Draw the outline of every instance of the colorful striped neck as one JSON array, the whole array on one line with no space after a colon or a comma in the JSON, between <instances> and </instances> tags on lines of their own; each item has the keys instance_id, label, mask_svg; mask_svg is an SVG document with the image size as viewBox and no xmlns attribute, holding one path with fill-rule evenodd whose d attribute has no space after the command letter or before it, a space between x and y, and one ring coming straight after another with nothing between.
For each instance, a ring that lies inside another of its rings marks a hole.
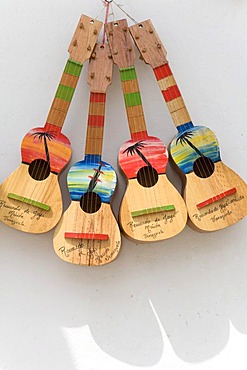
<instances>
[{"instance_id":1,"label":"colorful striped neck","mask_svg":"<svg viewBox=\"0 0 247 370\"><path fill-rule=\"evenodd\" d=\"M182 97L179 89L177 85L174 77L168 63L153 69L160 88L163 96L167 104L170 113L176 127L179 132L183 132L189 128L194 127Z\"/></svg>"},{"instance_id":2,"label":"colorful striped neck","mask_svg":"<svg viewBox=\"0 0 247 370\"><path fill-rule=\"evenodd\" d=\"M125 104L131 137L134 140L142 140L148 137L144 115L139 87L136 72L134 67L129 67L127 68L120 69L120 75L124 97Z\"/></svg>"},{"instance_id":3,"label":"colorful striped neck","mask_svg":"<svg viewBox=\"0 0 247 370\"><path fill-rule=\"evenodd\" d=\"M86 139L86 143L85 154L88 155L97 155L101 156L103 143L104 127L105 108L106 100L106 93L97 93L91 92L90 95L88 122Z\"/></svg>"},{"instance_id":4,"label":"colorful striped neck","mask_svg":"<svg viewBox=\"0 0 247 370\"><path fill-rule=\"evenodd\" d=\"M83 64L69 59L67 62L58 87L51 107L47 118L46 125L52 125L60 128L61 129L63 125L75 90L83 65Z\"/></svg>"}]
</instances>

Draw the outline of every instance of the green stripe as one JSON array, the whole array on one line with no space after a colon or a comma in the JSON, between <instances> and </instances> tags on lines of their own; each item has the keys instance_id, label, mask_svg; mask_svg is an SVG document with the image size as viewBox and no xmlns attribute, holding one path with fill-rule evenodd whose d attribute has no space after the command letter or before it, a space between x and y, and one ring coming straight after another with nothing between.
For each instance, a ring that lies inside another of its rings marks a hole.
<instances>
[{"instance_id":1,"label":"green stripe","mask_svg":"<svg viewBox=\"0 0 247 370\"><path fill-rule=\"evenodd\" d=\"M83 66L83 64L76 62L72 60L68 60L64 70L65 73L68 74L78 77L79 77Z\"/></svg>"},{"instance_id":2,"label":"green stripe","mask_svg":"<svg viewBox=\"0 0 247 370\"><path fill-rule=\"evenodd\" d=\"M74 92L75 89L69 86L67 86L60 84L58 87L56 94L56 97L66 101L69 101L69 103L72 99Z\"/></svg>"},{"instance_id":3,"label":"green stripe","mask_svg":"<svg viewBox=\"0 0 247 370\"><path fill-rule=\"evenodd\" d=\"M8 196L8 198L20 201L23 203L31 205L39 208L43 210L49 211L51 208L51 207L45 204L35 201L31 199L27 198L11 193L9 193Z\"/></svg>"},{"instance_id":4,"label":"green stripe","mask_svg":"<svg viewBox=\"0 0 247 370\"><path fill-rule=\"evenodd\" d=\"M171 211L175 210L175 209L174 205L169 205L165 206L158 207L147 209L131 212L132 217L135 217L143 215L156 213L164 211Z\"/></svg>"},{"instance_id":5,"label":"green stripe","mask_svg":"<svg viewBox=\"0 0 247 370\"><path fill-rule=\"evenodd\" d=\"M131 107L135 106L142 105L141 97L140 92L133 92L135 93L130 93L124 94L124 97L125 103L127 107Z\"/></svg>"},{"instance_id":6,"label":"green stripe","mask_svg":"<svg viewBox=\"0 0 247 370\"><path fill-rule=\"evenodd\" d=\"M120 77L122 82L125 81L127 81L137 79L136 71L134 67L128 67L130 68L121 69L120 72Z\"/></svg>"}]
</instances>

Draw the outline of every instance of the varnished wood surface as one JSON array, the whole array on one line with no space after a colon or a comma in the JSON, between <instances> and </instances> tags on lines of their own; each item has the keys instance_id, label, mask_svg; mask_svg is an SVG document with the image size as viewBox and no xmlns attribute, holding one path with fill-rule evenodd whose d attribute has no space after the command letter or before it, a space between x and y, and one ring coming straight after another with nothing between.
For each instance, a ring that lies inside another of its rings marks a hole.
<instances>
[{"instance_id":1,"label":"varnished wood surface","mask_svg":"<svg viewBox=\"0 0 247 370\"><path fill-rule=\"evenodd\" d=\"M56 225L60 218L62 213L62 198L57 175L51 173L47 179L38 182L38 187L37 185L37 181L32 179L29 175L27 165L21 164L18 169L9 176L0 186L0 220L7 225L24 232L34 233L43 233L49 231ZM37 207L8 198L8 193L11 193L46 204L52 208L48 211L45 211Z\"/></svg>"},{"instance_id":2,"label":"varnished wood surface","mask_svg":"<svg viewBox=\"0 0 247 370\"><path fill-rule=\"evenodd\" d=\"M83 63L90 58L99 35L99 33L102 27L102 22L99 21L85 15L82 15L80 19L70 44L68 50L70 54L70 59L77 62Z\"/></svg>"},{"instance_id":3,"label":"varnished wood surface","mask_svg":"<svg viewBox=\"0 0 247 370\"><path fill-rule=\"evenodd\" d=\"M167 52L150 20L145 21L141 22L130 27L129 28L131 34L145 62L150 65L153 69L167 63L167 59L166 58Z\"/></svg>"},{"instance_id":4,"label":"varnished wood surface","mask_svg":"<svg viewBox=\"0 0 247 370\"><path fill-rule=\"evenodd\" d=\"M109 45L107 44L103 45L98 43L95 47L94 51L90 59L88 71L88 83L90 86L90 92L97 92L104 93L112 82L113 68L113 62Z\"/></svg>"},{"instance_id":5,"label":"varnished wood surface","mask_svg":"<svg viewBox=\"0 0 247 370\"><path fill-rule=\"evenodd\" d=\"M119 254L121 243L121 237L117 222L112 212L111 207L109 204L102 203L99 211L95 213L91 214L84 212L81 208L79 202L72 201L71 205L69 207L65 212L55 230L53 241L54 248L57 255L64 261L80 265L91 266L98 266L112 262ZM108 240L65 239L65 232L76 233L103 234L108 235Z\"/></svg>"},{"instance_id":6,"label":"varnished wood surface","mask_svg":"<svg viewBox=\"0 0 247 370\"><path fill-rule=\"evenodd\" d=\"M225 228L234 224L246 216L247 212L247 185L236 173L220 161L215 164L215 172L208 178L202 179L197 177L194 173L187 174L186 179L187 181L184 194L190 221L189 225L199 231L214 231ZM225 192L234 187L236 188L237 192L199 210L196 205L214 196Z\"/></svg>"},{"instance_id":7,"label":"varnished wood surface","mask_svg":"<svg viewBox=\"0 0 247 370\"><path fill-rule=\"evenodd\" d=\"M119 69L127 68L133 66L135 61L135 53L132 40L131 39L126 19L122 19L114 22L109 22L105 27L106 32L112 55L114 63L118 66Z\"/></svg>"},{"instance_id":8,"label":"varnished wood surface","mask_svg":"<svg viewBox=\"0 0 247 370\"><path fill-rule=\"evenodd\" d=\"M119 218L121 227L125 235L131 239L143 242L150 242L162 240L170 238L181 232L185 227L187 219L187 212L185 204L181 196L171 183L167 179L166 175L159 175L159 181L151 188L146 188L141 186L136 179L129 180L127 188L121 204ZM174 204L175 210L173 211L169 211L156 213L134 217L131 216L131 213L136 211L141 210L168 205Z\"/></svg>"}]
</instances>

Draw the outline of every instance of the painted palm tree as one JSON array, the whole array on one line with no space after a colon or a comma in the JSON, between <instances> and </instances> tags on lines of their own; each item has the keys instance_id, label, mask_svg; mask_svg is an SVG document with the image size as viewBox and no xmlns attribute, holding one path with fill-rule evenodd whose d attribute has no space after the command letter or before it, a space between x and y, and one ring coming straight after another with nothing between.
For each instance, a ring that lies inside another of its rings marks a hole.
<instances>
[{"instance_id":1,"label":"painted palm tree","mask_svg":"<svg viewBox=\"0 0 247 370\"><path fill-rule=\"evenodd\" d=\"M44 145L44 147L46 156L46 160L50 167L50 157L49 152L47 139L48 141L52 141L55 137L55 135L51 132L37 132L31 135L32 136L35 138L38 138L41 142L43 139Z\"/></svg>"},{"instance_id":2,"label":"painted palm tree","mask_svg":"<svg viewBox=\"0 0 247 370\"><path fill-rule=\"evenodd\" d=\"M127 157L130 153L130 155L136 154L148 165L146 166L152 167L152 165L151 164L143 154L141 151L141 149L145 147L145 144L141 141L138 142L124 150L123 153L123 154L127 152Z\"/></svg>"},{"instance_id":3,"label":"painted palm tree","mask_svg":"<svg viewBox=\"0 0 247 370\"><path fill-rule=\"evenodd\" d=\"M178 138L177 137L176 143L177 145L179 141L182 146L186 143L195 151L196 151L197 154L202 157L205 157L203 153L188 139L190 139L194 136L193 132L189 131L184 133Z\"/></svg>"},{"instance_id":4,"label":"painted palm tree","mask_svg":"<svg viewBox=\"0 0 247 370\"><path fill-rule=\"evenodd\" d=\"M100 163L98 168L93 170L95 170L95 173L94 174L91 178L90 176L91 180L88 187L87 192L92 192L97 184L100 180L99 179L100 174L102 173L101 169L102 167L102 163Z\"/></svg>"}]
</instances>

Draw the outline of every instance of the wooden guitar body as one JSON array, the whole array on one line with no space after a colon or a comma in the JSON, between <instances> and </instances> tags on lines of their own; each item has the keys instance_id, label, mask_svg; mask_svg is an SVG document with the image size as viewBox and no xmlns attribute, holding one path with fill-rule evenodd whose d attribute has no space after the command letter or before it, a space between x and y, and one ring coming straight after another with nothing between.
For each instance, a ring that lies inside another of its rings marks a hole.
<instances>
[{"instance_id":1,"label":"wooden guitar body","mask_svg":"<svg viewBox=\"0 0 247 370\"><path fill-rule=\"evenodd\" d=\"M247 187L245 182L232 170L221 161L219 148L217 138L211 130L203 126L192 126L185 128L181 126L180 131L171 142L170 149L170 153L173 161L179 169L179 173L185 175L186 180L185 182L184 197L187 207L190 221L189 225L199 231L215 231L232 225L239 221L246 215L247 203Z\"/></svg>"},{"instance_id":2,"label":"wooden guitar body","mask_svg":"<svg viewBox=\"0 0 247 370\"><path fill-rule=\"evenodd\" d=\"M51 125L46 125L45 127L33 129L23 138L21 149L22 159L22 163L17 170L8 177L0 186L0 220L7 225L19 230L32 233L43 233L49 231L56 225L60 218L62 213L62 200L60 188L58 182L58 175L67 164L71 156L71 152L70 143L67 137L62 134L59 130Z\"/></svg>"},{"instance_id":3,"label":"wooden guitar body","mask_svg":"<svg viewBox=\"0 0 247 370\"><path fill-rule=\"evenodd\" d=\"M86 155L84 160L76 163L70 170L68 174L68 186L72 201L71 205L64 214L56 228L53 243L55 251L59 257L68 262L88 266L105 264L113 261L117 256L120 250L121 242L121 235L110 205L115 189L117 180L115 172L111 166L105 162L101 161L100 155Z\"/></svg>"},{"instance_id":4,"label":"wooden guitar body","mask_svg":"<svg viewBox=\"0 0 247 370\"><path fill-rule=\"evenodd\" d=\"M55 230L53 243L56 254L64 261L80 265L89 266L96 266L106 264L113 261L119 253L121 245L121 237L117 223L111 209L111 206L102 202L100 209L95 213L91 214L83 211L80 206L80 202L73 201L69 207L65 212ZM65 234L68 231L73 234L84 234L83 238L65 238ZM90 236L95 237L92 239L86 238ZM103 239L103 235L107 236L107 239ZM103 240L99 239L101 235Z\"/></svg>"},{"instance_id":5,"label":"wooden guitar body","mask_svg":"<svg viewBox=\"0 0 247 370\"><path fill-rule=\"evenodd\" d=\"M3 223L16 229L24 232L37 233L43 233L49 231L56 225L60 218L62 213L62 198L57 175L51 173L45 180L38 182L30 177L28 170L29 169L28 165L21 164L18 169L9 176L0 186L0 218ZM12 195L18 195L21 199L18 200L8 197ZM45 205L50 206L49 210L44 209Z\"/></svg>"},{"instance_id":6,"label":"wooden guitar body","mask_svg":"<svg viewBox=\"0 0 247 370\"><path fill-rule=\"evenodd\" d=\"M122 228L127 237L143 242L148 242L162 240L169 238L178 234L185 226L187 218L187 210L180 194L169 181L166 176L166 168L168 160L167 150L162 141L155 137L148 136L142 140L129 140L120 148L119 157L119 164L128 179L128 185L121 204L119 219Z\"/></svg>"}]
</instances>

